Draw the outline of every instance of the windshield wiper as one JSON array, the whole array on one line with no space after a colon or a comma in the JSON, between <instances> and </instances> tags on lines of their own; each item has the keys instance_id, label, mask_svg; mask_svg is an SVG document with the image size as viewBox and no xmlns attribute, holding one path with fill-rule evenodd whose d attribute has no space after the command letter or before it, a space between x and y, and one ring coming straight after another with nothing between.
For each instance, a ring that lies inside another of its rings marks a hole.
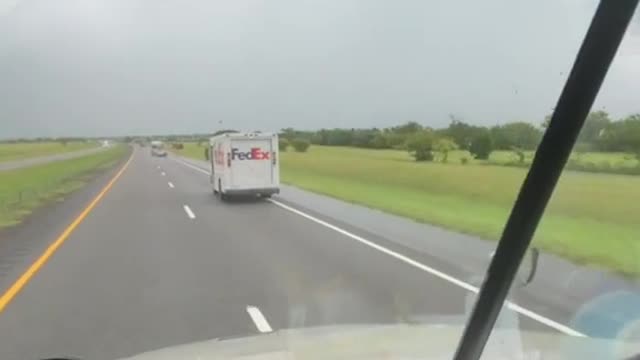
<instances>
[{"instance_id":1,"label":"windshield wiper","mask_svg":"<svg viewBox=\"0 0 640 360\"><path fill-rule=\"evenodd\" d=\"M454 359L458 360L479 359L502 307L518 269L556 184L566 163L587 115L590 110L637 5L639 0L601 0L574 63L573 67L559 99L551 120L536 153L530 169L524 181L503 232L481 288L475 305L458 346Z\"/></svg>"}]
</instances>

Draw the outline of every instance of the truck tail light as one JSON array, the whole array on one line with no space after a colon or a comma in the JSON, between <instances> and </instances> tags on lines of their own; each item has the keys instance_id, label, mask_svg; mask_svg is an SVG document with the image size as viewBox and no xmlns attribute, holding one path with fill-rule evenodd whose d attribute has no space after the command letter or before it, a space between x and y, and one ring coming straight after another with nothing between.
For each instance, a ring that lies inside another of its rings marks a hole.
<instances>
[{"instance_id":1,"label":"truck tail light","mask_svg":"<svg viewBox=\"0 0 640 360\"><path fill-rule=\"evenodd\" d=\"M231 154L229 153L227 153L227 166L230 167L231 167Z\"/></svg>"}]
</instances>

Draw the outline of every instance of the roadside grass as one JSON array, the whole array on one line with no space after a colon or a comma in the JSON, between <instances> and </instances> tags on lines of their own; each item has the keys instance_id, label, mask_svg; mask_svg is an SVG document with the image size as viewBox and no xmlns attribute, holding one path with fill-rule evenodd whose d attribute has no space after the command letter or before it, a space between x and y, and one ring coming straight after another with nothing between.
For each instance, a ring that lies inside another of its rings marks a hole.
<instances>
[{"instance_id":1,"label":"roadside grass","mask_svg":"<svg viewBox=\"0 0 640 360\"><path fill-rule=\"evenodd\" d=\"M169 150L173 152L182 156L188 157L201 160L205 160L204 154L204 150L208 144L203 143L201 146L196 143L186 143L182 143L184 148L179 150L171 148L169 144L167 147Z\"/></svg>"},{"instance_id":2,"label":"roadside grass","mask_svg":"<svg viewBox=\"0 0 640 360\"><path fill-rule=\"evenodd\" d=\"M312 146L308 153L281 152L283 182L309 190L425 222L490 239L498 240L527 169L511 167L471 164L415 163L404 152L389 150L379 151L349 148ZM535 244L541 248L579 263L604 267L627 275L640 276L640 223L637 219L640 212L640 178L631 176L574 172L565 172L562 177L535 236Z\"/></svg>"},{"instance_id":3,"label":"roadside grass","mask_svg":"<svg viewBox=\"0 0 640 360\"><path fill-rule=\"evenodd\" d=\"M617 152L610 152L606 153L600 152L583 152L581 153L573 152L570 159L571 163L577 167L592 168L592 170L603 172L614 172L618 169L622 170L636 168L640 165L637 159L633 154ZM488 160L475 160L468 151L457 150L449 152L448 159L448 163L460 164L462 158L466 158L469 164L508 165L518 165L519 159L514 151L497 150L492 152ZM534 151L524 151L524 162L523 166L529 166L533 159ZM407 160L410 156L402 151L394 150L388 150L394 152L398 152L397 156ZM436 153L435 155L436 161L441 161L443 155Z\"/></svg>"},{"instance_id":4,"label":"roadside grass","mask_svg":"<svg viewBox=\"0 0 640 360\"><path fill-rule=\"evenodd\" d=\"M33 157L44 156L61 153L69 152L91 148L98 146L96 142L70 142L65 145L58 142L35 142L33 143L4 143L0 144L0 162L24 159Z\"/></svg>"},{"instance_id":5,"label":"roadside grass","mask_svg":"<svg viewBox=\"0 0 640 360\"><path fill-rule=\"evenodd\" d=\"M472 161L465 165L460 164L459 158L466 155L461 151L449 153L449 163L417 163L403 150L373 150L344 147L311 146L307 153L281 152L281 178L283 182L305 189L424 222L493 240L498 240L526 173L526 168L493 165L490 161L511 161L512 152L496 152L489 161ZM565 171L562 176L533 241L540 248L578 263L607 268L628 276L640 276L640 177L621 175ZM184 150L174 151L181 155L203 160L203 148L194 143L184 143ZM625 154L581 154L597 158L625 160Z\"/></svg>"},{"instance_id":6,"label":"roadside grass","mask_svg":"<svg viewBox=\"0 0 640 360\"><path fill-rule=\"evenodd\" d=\"M103 170L112 166L126 154L127 146L119 145L105 151L73 159L60 161L7 171L0 171L0 228L17 224L34 210L48 202L63 200L65 195L80 188Z\"/></svg>"}]
</instances>

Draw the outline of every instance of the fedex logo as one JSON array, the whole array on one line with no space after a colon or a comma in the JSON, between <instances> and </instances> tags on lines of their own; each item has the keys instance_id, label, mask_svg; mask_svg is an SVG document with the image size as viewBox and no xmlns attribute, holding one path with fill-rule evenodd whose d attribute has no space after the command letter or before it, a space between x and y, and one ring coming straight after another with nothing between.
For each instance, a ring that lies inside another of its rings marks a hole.
<instances>
[{"instance_id":1,"label":"fedex logo","mask_svg":"<svg viewBox=\"0 0 640 360\"><path fill-rule=\"evenodd\" d=\"M252 148L247 152L243 152L236 148L232 148L231 155L231 159L236 160L234 159L243 160L270 160L270 152L266 151L263 151L259 148Z\"/></svg>"}]
</instances>

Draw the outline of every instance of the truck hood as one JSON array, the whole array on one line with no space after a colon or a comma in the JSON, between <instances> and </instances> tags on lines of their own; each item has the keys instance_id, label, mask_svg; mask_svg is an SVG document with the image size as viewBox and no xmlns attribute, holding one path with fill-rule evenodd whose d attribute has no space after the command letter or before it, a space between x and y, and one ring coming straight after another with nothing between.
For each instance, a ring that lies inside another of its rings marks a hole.
<instances>
[{"instance_id":1,"label":"truck hood","mask_svg":"<svg viewBox=\"0 0 640 360\"><path fill-rule=\"evenodd\" d=\"M130 360L177 360L240 359L244 360L317 359L452 359L464 327L448 325L360 325L358 326L337 326L284 330L273 333L236 339L221 340L217 339L162 349L126 358ZM525 331L514 329L495 329L483 353L483 359L625 359L640 353L640 342L570 336L552 332Z\"/></svg>"}]
</instances>

